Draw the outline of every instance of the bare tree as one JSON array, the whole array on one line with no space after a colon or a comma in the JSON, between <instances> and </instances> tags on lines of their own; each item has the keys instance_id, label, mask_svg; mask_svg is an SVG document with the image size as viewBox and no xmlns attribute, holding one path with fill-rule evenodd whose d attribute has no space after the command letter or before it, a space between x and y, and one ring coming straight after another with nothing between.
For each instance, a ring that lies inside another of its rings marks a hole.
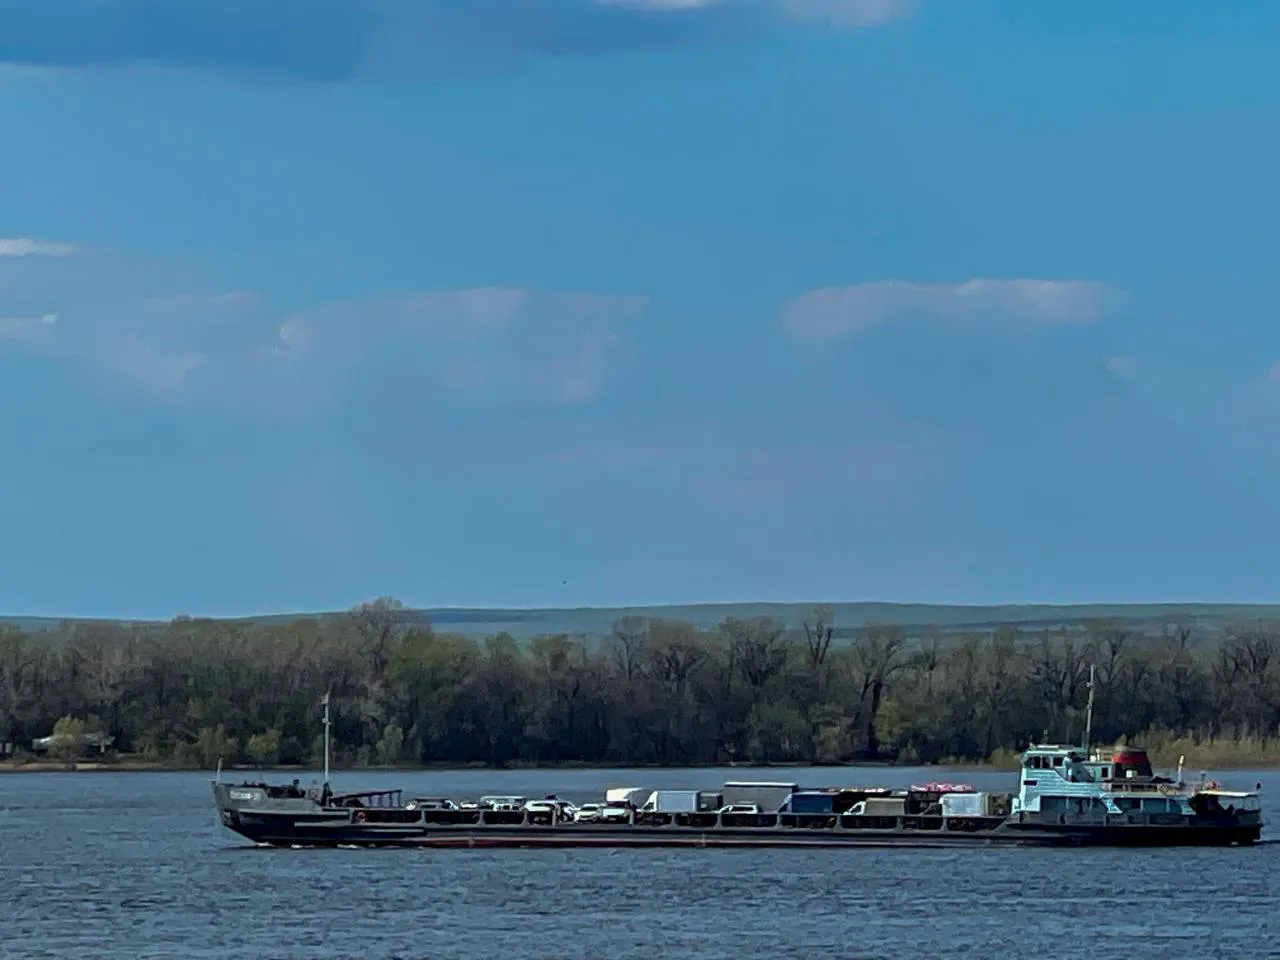
<instances>
[{"instance_id":1,"label":"bare tree","mask_svg":"<svg viewBox=\"0 0 1280 960\"><path fill-rule=\"evenodd\" d=\"M819 606L813 609L811 618L801 621L806 641L806 650L811 669L817 672L824 666L833 641L834 631L833 624L834 616L831 606Z\"/></svg>"},{"instance_id":2,"label":"bare tree","mask_svg":"<svg viewBox=\"0 0 1280 960\"><path fill-rule=\"evenodd\" d=\"M774 619L767 616L748 620L728 618L721 624L720 630L731 652L732 659L744 679L754 691L759 691L783 670L788 660L790 648L790 639L783 627Z\"/></svg>"},{"instance_id":3,"label":"bare tree","mask_svg":"<svg viewBox=\"0 0 1280 960\"><path fill-rule=\"evenodd\" d=\"M874 624L858 629L852 649L852 662L861 686L856 716L860 721L865 737L865 749L868 756L877 758L881 752L877 726L878 716L888 679L904 665L901 655L905 640L902 628L895 626Z\"/></svg>"},{"instance_id":4,"label":"bare tree","mask_svg":"<svg viewBox=\"0 0 1280 960\"><path fill-rule=\"evenodd\" d=\"M623 618L614 624L612 636L615 658L626 681L630 682L634 680L642 667L644 648L648 638L649 622L647 618L636 616L629 616Z\"/></svg>"},{"instance_id":5,"label":"bare tree","mask_svg":"<svg viewBox=\"0 0 1280 960\"><path fill-rule=\"evenodd\" d=\"M1048 728L1065 739L1081 733L1089 663L1109 693L1095 704L1095 728L1108 737L1271 739L1280 727L1280 628L1270 622L1173 624L1153 635L1144 620L1087 623L1030 635L1011 626L959 636L938 627L910 645L900 626L866 625L848 642L834 643L830 616L821 608L788 631L772 619L727 620L711 633L690 622L623 618L605 638L481 636L437 633L391 599L382 599L336 616L257 622L183 618L155 625L58 624L30 632L0 625L0 739L20 752L66 716L104 722L120 749L180 767L266 756L301 764L322 750L317 703L331 690L335 763L359 765L398 755L396 729L406 759L458 762L703 763L729 756L772 761L836 760L869 755L915 762L984 757L1001 748L1016 749Z\"/></svg>"},{"instance_id":6,"label":"bare tree","mask_svg":"<svg viewBox=\"0 0 1280 960\"><path fill-rule=\"evenodd\" d=\"M671 621L657 621L650 624L650 643L647 651L653 675L673 692L682 693L688 688L689 681L709 658L710 652L699 631L693 625Z\"/></svg>"}]
</instances>

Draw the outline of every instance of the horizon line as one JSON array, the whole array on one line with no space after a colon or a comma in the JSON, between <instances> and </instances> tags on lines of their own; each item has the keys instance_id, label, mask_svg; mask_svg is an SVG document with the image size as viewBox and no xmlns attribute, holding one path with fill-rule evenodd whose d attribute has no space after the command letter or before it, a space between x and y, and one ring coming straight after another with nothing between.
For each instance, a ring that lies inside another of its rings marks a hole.
<instances>
[{"instance_id":1,"label":"horizon line","mask_svg":"<svg viewBox=\"0 0 1280 960\"><path fill-rule=\"evenodd\" d=\"M1025 609L1037 608L1059 610L1102 607L1280 607L1280 601L1236 600L1105 600L1073 601L949 602L904 600L828 600L806 601L776 600L718 600L712 601L550 606L497 606L463 605L427 606L404 603L403 610L407 613L579 613L674 609L699 609L742 606L806 608L865 606L943 608L964 610ZM339 608L227 614L177 612L169 616L128 616L26 613L22 614L0 614L0 624L26 620L33 620L151 624L170 623L178 619L229 621L340 616L379 597Z\"/></svg>"}]
</instances>

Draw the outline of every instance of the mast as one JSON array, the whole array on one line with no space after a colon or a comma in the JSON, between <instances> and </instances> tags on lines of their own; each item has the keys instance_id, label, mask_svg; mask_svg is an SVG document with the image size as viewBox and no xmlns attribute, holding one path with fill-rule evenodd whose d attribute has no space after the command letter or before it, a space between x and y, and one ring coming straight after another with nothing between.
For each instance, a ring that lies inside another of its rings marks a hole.
<instances>
[{"instance_id":1,"label":"mast","mask_svg":"<svg viewBox=\"0 0 1280 960\"><path fill-rule=\"evenodd\" d=\"M1090 747L1094 699L1095 677L1095 665L1091 663L1089 668L1088 693L1084 738L1082 746L1087 759Z\"/></svg>"},{"instance_id":2,"label":"mast","mask_svg":"<svg viewBox=\"0 0 1280 960\"><path fill-rule=\"evenodd\" d=\"M322 701L324 708L323 724L324 728L324 786L328 787L330 771L330 727L331 723L330 712L330 692L326 691Z\"/></svg>"}]
</instances>

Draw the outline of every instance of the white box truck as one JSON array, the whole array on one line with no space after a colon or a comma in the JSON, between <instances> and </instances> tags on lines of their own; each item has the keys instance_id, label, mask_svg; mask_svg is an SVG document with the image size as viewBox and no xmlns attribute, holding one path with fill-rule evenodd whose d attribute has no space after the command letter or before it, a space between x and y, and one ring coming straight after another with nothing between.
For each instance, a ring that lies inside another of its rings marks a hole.
<instances>
[{"instance_id":1,"label":"white box truck","mask_svg":"<svg viewBox=\"0 0 1280 960\"><path fill-rule=\"evenodd\" d=\"M669 813L692 813L698 811L699 790L656 790L651 793L641 809L646 812Z\"/></svg>"},{"instance_id":2,"label":"white box truck","mask_svg":"<svg viewBox=\"0 0 1280 960\"><path fill-rule=\"evenodd\" d=\"M650 788L630 787L613 787L607 789L605 795L606 805L622 805L639 806L650 792Z\"/></svg>"}]
</instances>

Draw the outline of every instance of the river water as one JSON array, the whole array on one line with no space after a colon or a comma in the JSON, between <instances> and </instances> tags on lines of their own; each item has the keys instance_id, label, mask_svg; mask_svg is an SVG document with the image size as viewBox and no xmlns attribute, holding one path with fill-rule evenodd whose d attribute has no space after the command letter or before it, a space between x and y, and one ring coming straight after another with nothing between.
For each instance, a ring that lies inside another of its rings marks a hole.
<instances>
[{"instance_id":1,"label":"river water","mask_svg":"<svg viewBox=\"0 0 1280 960\"><path fill-rule=\"evenodd\" d=\"M1010 957L1079 958L1195 957L1234 960L1280 956L1280 843L1221 850L1068 850L1016 849L928 850L273 850L252 847L216 823L207 774L46 773L0 775L0 958L43 958L359 958L363 960L551 960L810 958ZM590 800L606 785L708 789L730 780L781 777L814 786L836 782L902 786L925 780L953 779L992 789L1012 789L1016 775L900 769L826 770L498 771L335 774L336 789L403 787L420 795L547 794ZM1226 778L1230 786L1262 782L1268 838L1280 835L1280 773L1244 771Z\"/></svg>"}]
</instances>

